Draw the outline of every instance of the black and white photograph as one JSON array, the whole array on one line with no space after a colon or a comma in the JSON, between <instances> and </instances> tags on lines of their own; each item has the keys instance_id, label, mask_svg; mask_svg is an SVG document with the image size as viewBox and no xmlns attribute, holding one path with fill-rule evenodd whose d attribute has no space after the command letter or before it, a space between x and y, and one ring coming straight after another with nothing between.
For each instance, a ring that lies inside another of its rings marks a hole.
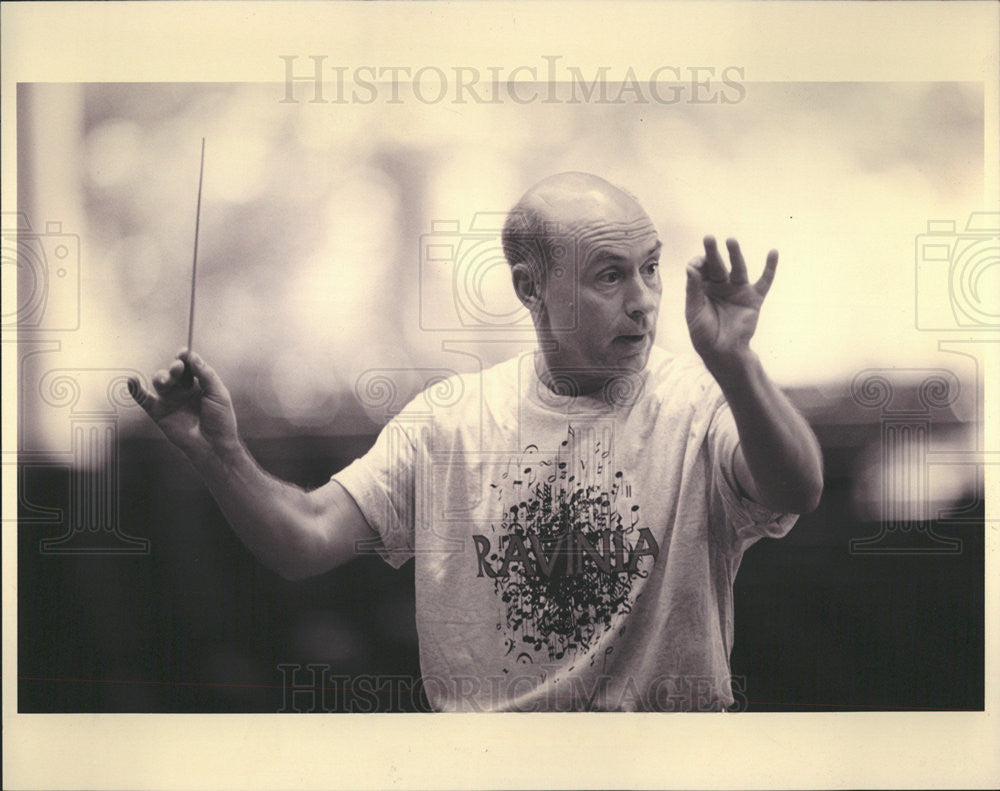
<instances>
[{"instance_id":1,"label":"black and white photograph","mask_svg":"<svg viewBox=\"0 0 1000 791\"><path fill-rule=\"evenodd\" d=\"M995 4L845 3L413 3L5 4L3 97L4 697L5 787L643 787L920 785L990 787L1000 778L995 749L996 495L995 393L1000 325L1000 188ZM58 739L104 761L46 765ZM709 757L708 743L737 751L746 773ZM629 766L583 768L611 747ZM565 733L542 759L525 746ZM641 748L644 729L669 750ZM947 770L932 756L967 756Z\"/></svg>"}]
</instances>

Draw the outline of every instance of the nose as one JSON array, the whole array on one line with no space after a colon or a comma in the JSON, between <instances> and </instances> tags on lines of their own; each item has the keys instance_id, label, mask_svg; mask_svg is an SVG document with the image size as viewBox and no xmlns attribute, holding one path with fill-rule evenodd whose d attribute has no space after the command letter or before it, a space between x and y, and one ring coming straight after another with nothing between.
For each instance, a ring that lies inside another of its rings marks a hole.
<instances>
[{"instance_id":1,"label":"nose","mask_svg":"<svg viewBox=\"0 0 1000 791\"><path fill-rule=\"evenodd\" d=\"M625 313L636 322L641 322L656 312L660 295L658 290L650 286L640 274L629 279L628 287L625 296Z\"/></svg>"}]
</instances>

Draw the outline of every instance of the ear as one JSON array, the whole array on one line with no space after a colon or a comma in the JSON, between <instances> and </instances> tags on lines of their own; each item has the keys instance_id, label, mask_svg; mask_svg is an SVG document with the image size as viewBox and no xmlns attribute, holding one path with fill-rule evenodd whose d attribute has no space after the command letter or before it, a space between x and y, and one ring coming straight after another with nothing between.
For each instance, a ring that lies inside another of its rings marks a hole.
<instances>
[{"instance_id":1,"label":"ear","mask_svg":"<svg viewBox=\"0 0 1000 791\"><path fill-rule=\"evenodd\" d=\"M537 270L526 262L519 262L512 267L512 279L515 292L518 298L534 316L543 305L543 295L541 285L541 279Z\"/></svg>"}]
</instances>

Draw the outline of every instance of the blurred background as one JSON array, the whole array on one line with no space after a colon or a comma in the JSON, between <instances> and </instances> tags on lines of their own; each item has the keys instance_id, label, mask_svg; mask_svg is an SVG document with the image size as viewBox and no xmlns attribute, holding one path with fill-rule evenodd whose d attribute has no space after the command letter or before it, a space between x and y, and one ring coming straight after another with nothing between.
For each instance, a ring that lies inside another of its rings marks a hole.
<instances>
[{"instance_id":1,"label":"blurred background","mask_svg":"<svg viewBox=\"0 0 1000 791\"><path fill-rule=\"evenodd\" d=\"M513 298L496 231L505 211L538 179L563 170L593 171L637 195L664 240L664 294L656 343L677 352L689 349L683 318L683 272L706 234L738 237L754 274L774 246L782 260L754 343L766 367L810 420L823 446L827 478L822 505L781 542L762 542L747 552L738 579L733 674L745 676L747 705L756 711L983 707L983 521L981 331L997 325L985 295L999 293L995 217L983 216L983 88L961 83L749 84L734 103L678 103L573 101L573 85L558 85L553 103L429 103L402 84L370 104L310 102L310 85L285 102L285 85L26 84L18 85L18 215L3 214L4 329L18 326L19 711L279 711L285 704L286 665L323 664L335 674L418 675L411 563L398 572L372 557L308 582L286 583L258 565L229 530L185 460L164 442L123 390L130 372L147 378L185 344L201 138L206 139L194 345L229 385L247 444L267 470L305 486L318 486L370 446L383 423L437 373L476 371L531 347L530 323ZM410 695L385 694L383 709L420 709L419 685Z\"/></svg>"}]
</instances>

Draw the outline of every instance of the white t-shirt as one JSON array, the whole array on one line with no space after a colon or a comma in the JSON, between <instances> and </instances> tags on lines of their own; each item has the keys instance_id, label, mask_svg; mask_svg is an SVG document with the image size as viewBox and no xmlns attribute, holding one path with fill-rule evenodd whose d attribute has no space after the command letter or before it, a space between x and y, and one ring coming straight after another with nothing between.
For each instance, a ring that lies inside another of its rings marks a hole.
<instances>
[{"instance_id":1,"label":"white t-shirt","mask_svg":"<svg viewBox=\"0 0 1000 791\"><path fill-rule=\"evenodd\" d=\"M530 353L477 373L449 378L419 395L385 426L372 450L336 475L379 536L370 546L395 567L415 557L416 614L423 684L434 710L490 711L653 710L721 710L734 703L729 664L733 635L733 582L744 550L762 536L780 537L789 531L798 517L774 513L741 496L732 464L739 440L733 417L718 385L697 358L671 355L655 347L642 374L622 375L596 396L558 396L538 379Z\"/></svg>"}]
</instances>

